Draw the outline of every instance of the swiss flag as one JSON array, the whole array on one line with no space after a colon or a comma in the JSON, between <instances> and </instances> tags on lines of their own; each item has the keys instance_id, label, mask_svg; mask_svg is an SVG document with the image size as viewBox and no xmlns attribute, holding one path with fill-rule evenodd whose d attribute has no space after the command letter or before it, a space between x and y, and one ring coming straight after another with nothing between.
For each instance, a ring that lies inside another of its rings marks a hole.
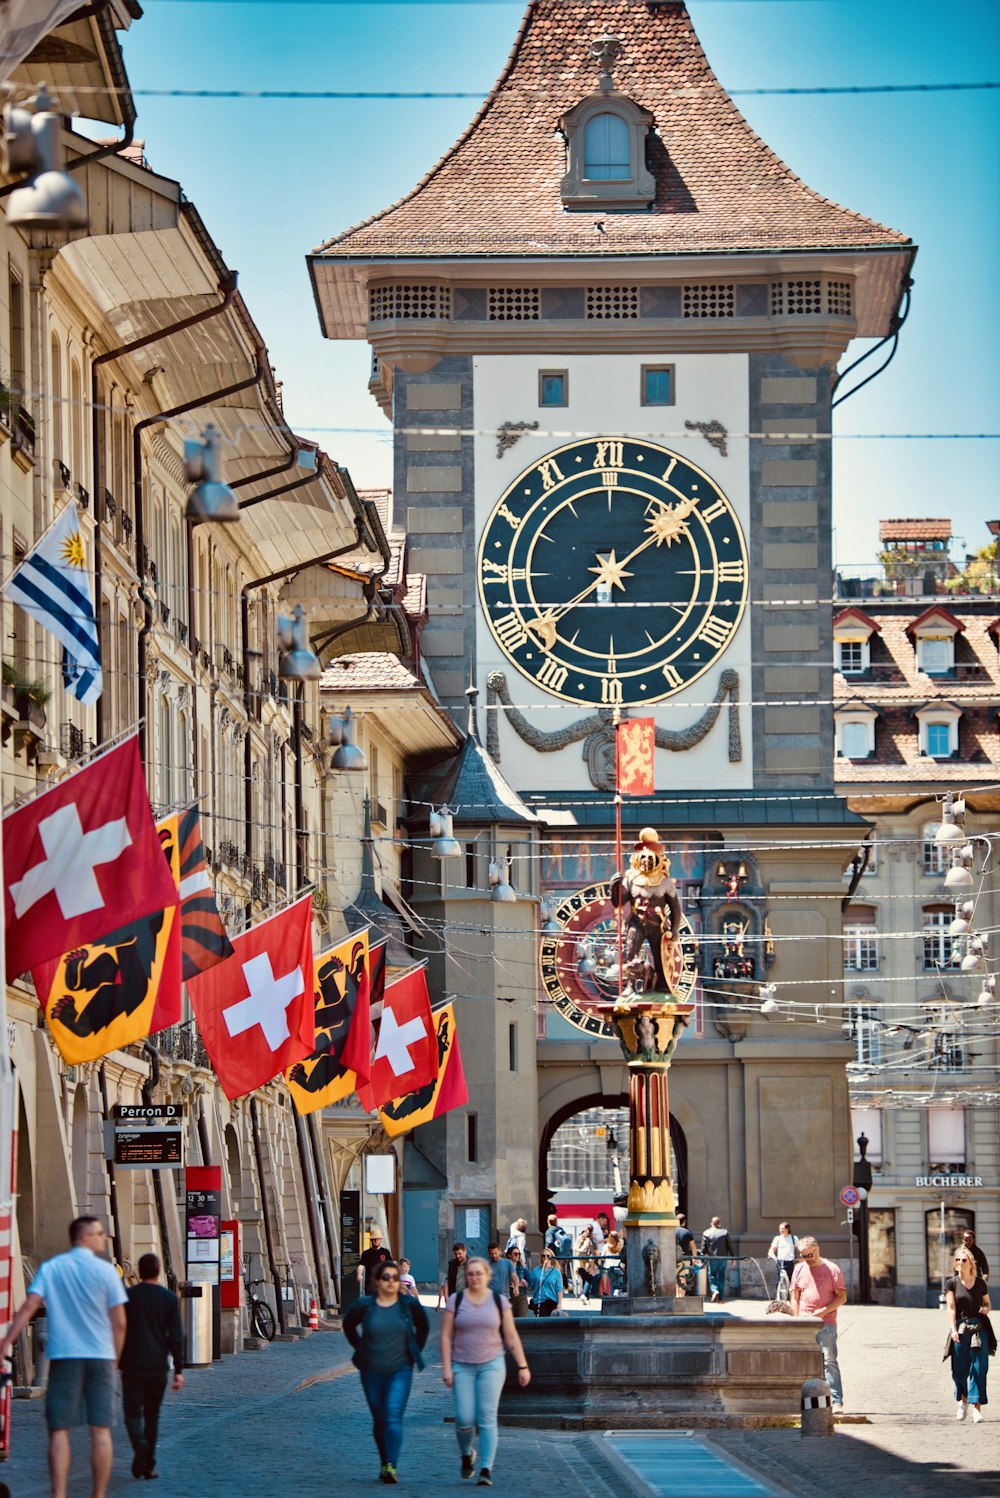
<instances>
[{"instance_id":1,"label":"swiss flag","mask_svg":"<svg viewBox=\"0 0 1000 1498\"><path fill-rule=\"evenodd\" d=\"M134 735L3 819L6 956L9 979L103 937L111 930L178 904L178 889L165 860L149 804L136 739Z\"/></svg>"},{"instance_id":2,"label":"swiss flag","mask_svg":"<svg viewBox=\"0 0 1000 1498\"><path fill-rule=\"evenodd\" d=\"M431 1009L424 967L418 967L385 986L382 1014L378 1028L369 1084L357 1088L359 1101L369 1111L426 1085L436 1079L438 1072L438 1056L435 1021Z\"/></svg>"},{"instance_id":3,"label":"swiss flag","mask_svg":"<svg viewBox=\"0 0 1000 1498\"><path fill-rule=\"evenodd\" d=\"M250 1092L313 1051L315 1041L311 901L307 896L233 940L234 955L187 982L200 1031L222 1086L230 1100Z\"/></svg>"}]
</instances>

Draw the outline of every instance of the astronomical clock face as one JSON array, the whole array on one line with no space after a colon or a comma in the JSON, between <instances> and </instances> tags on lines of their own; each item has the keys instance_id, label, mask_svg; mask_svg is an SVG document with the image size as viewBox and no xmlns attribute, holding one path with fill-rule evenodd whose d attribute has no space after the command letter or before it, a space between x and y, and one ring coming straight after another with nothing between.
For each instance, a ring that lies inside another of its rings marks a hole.
<instances>
[{"instance_id":1,"label":"astronomical clock face","mask_svg":"<svg viewBox=\"0 0 1000 1498\"><path fill-rule=\"evenodd\" d=\"M604 881L565 895L555 912L554 918L563 928L559 934L542 935L539 960L542 983L549 1000L568 1021L591 1036L617 1039L616 1032L605 1017L609 1006L618 998L617 960L617 914L610 900L610 882ZM676 1002L690 1003L698 978L696 938L687 917L682 915L680 926L683 966ZM580 945L587 938L586 957Z\"/></svg>"},{"instance_id":2,"label":"astronomical clock face","mask_svg":"<svg viewBox=\"0 0 1000 1498\"><path fill-rule=\"evenodd\" d=\"M711 478L689 461L649 441L598 437L576 442L549 454L523 473L506 491L486 522L478 552L478 583L485 620L502 651L518 670L556 697L585 704L639 707L671 696L703 674L725 652L741 620L747 599L748 567L743 533L731 504Z\"/></svg>"}]
</instances>

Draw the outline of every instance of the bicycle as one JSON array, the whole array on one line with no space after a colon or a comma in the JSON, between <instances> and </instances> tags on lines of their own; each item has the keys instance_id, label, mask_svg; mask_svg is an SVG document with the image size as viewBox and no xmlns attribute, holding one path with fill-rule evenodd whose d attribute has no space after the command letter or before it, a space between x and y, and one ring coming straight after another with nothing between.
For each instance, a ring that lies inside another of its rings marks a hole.
<instances>
[{"instance_id":1,"label":"bicycle","mask_svg":"<svg viewBox=\"0 0 1000 1498\"><path fill-rule=\"evenodd\" d=\"M274 1315L266 1301L256 1293L254 1287L266 1283L261 1279L250 1280L249 1271L244 1268L244 1284L246 1296L246 1303L251 1331L256 1330L257 1334L268 1342L273 1341L276 1331L276 1323Z\"/></svg>"}]
</instances>

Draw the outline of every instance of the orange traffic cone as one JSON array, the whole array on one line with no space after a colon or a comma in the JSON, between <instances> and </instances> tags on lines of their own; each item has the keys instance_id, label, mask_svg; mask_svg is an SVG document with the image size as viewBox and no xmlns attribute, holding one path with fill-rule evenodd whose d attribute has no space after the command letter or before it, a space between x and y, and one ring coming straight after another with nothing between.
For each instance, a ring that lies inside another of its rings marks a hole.
<instances>
[{"instance_id":1,"label":"orange traffic cone","mask_svg":"<svg viewBox=\"0 0 1000 1498\"><path fill-rule=\"evenodd\" d=\"M318 1308L316 1299L313 1297L310 1302L310 1306L308 1324L309 1329L314 1330L319 1329Z\"/></svg>"}]
</instances>

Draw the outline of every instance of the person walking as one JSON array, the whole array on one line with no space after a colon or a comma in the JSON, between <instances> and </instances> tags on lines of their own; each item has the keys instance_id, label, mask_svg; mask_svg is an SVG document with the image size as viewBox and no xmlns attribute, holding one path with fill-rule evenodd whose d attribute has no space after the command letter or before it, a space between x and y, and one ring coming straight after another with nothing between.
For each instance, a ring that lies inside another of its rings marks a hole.
<instances>
[{"instance_id":1,"label":"person walking","mask_svg":"<svg viewBox=\"0 0 1000 1498\"><path fill-rule=\"evenodd\" d=\"M989 1266L986 1256L981 1248L977 1245L975 1232L970 1229L965 1229L962 1234L962 1243L965 1249L970 1252L974 1260L978 1273L985 1283L989 1283Z\"/></svg>"},{"instance_id":2,"label":"person walking","mask_svg":"<svg viewBox=\"0 0 1000 1498\"><path fill-rule=\"evenodd\" d=\"M481 1465L477 1486L492 1486L492 1470L498 1442L497 1409L506 1374L504 1344L511 1351L517 1366L519 1386L526 1387L530 1382L530 1372L508 1301L489 1288L490 1265L479 1257L468 1260L465 1291L449 1297L441 1330L442 1379L446 1386L454 1389L456 1432L461 1458L461 1477L471 1478L475 1471L474 1433L478 1426L480 1446L478 1455Z\"/></svg>"},{"instance_id":3,"label":"person walking","mask_svg":"<svg viewBox=\"0 0 1000 1498\"><path fill-rule=\"evenodd\" d=\"M721 1217L713 1216L710 1225L703 1233L701 1243L701 1252L707 1259L707 1267L711 1302L720 1302L725 1293L727 1263L729 1258L734 1256L732 1244L727 1228L723 1227Z\"/></svg>"},{"instance_id":4,"label":"person walking","mask_svg":"<svg viewBox=\"0 0 1000 1498\"><path fill-rule=\"evenodd\" d=\"M412 1385L413 1369L425 1367L421 1354L429 1333L429 1320L422 1304L415 1296L400 1294L400 1271L392 1262L377 1267L373 1295L360 1298L348 1311L343 1322L344 1333L353 1348L352 1360L358 1368L365 1397L372 1415L374 1439L380 1456L379 1480L387 1484L398 1484L398 1463L402 1445L403 1418Z\"/></svg>"},{"instance_id":5,"label":"person walking","mask_svg":"<svg viewBox=\"0 0 1000 1498\"><path fill-rule=\"evenodd\" d=\"M377 1269L383 1264L392 1261L392 1254L383 1244L382 1230L377 1227L372 1227L369 1237L369 1247L360 1254L357 1270L357 1278L359 1285L363 1285L363 1293L369 1296L373 1293Z\"/></svg>"},{"instance_id":6,"label":"person walking","mask_svg":"<svg viewBox=\"0 0 1000 1498\"><path fill-rule=\"evenodd\" d=\"M530 1255L527 1248L526 1237L528 1224L526 1219L522 1217L511 1222L510 1233L505 1248L505 1253L516 1247L519 1250L522 1264L527 1268L530 1263Z\"/></svg>"},{"instance_id":7,"label":"person walking","mask_svg":"<svg viewBox=\"0 0 1000 1498\"><path fill-rule=\"evenodd\" d=\"M520 1286L517 1268L509 1255L501 1255L499 1242L491 1242L487 1249L491 1269L490 1288L507 1297L512 1304Z\"/></svg>"},{"instance_id":8,"label":"person walking","mask_svg":"<svg viewBox=\"0 0 1000 1498\"><path fill-rule=\"evenodd\" d=\"M458 1290L464 1289L467 1258L467 1246L462 1242L456 1242L453 1246L452 1257L448 1260L445 1273L440 1285L435 1311L439 1311L447 1296L453 1294Z\"/></svg>"},{"instance_id":9,"label":"person walking","mask_svg":"<svg viewBox=\"0 0 1000 1498\"><path fill-rule=\"evenodd\" d=\"M970 1405L973 1424L983 1420L981 1407L987 1403L987 1378L989 1353L988 1316L991 1306L988 1288L970 1248L962 1247L954 1252L954 1275L945 1281L946 1306L950 1329L943 1360L950 1360L956 1400L956 1419L963 1420Z\"/></svg>"},{"instance_id":10,"label":"person walking","mask_svg":"<svg viewBox=\"0 0 1000 1498\"><path fill-rule=\"evenodd\" d=\"M71 1462L70 1430L85 1416L91 1435L92 1498L105 1498L113 1457L111 1430L114 1415L115 1367L125 1341L127 1296L120 1277L105 1257L106 1232L98 1217L80 1216L69 1225L70 1250L47 1261L38 1270L0 1345L0 1361L8 1360L14 1342L34 1314L44 1305L48 1317L50 1374L46 1398L46 1418L49 1432L48 1453L52 1498L65 1498Z\"/></svg>"},{"instance_id":11,"label":"person walking","mask_svg":"<svg viewBox=\"0 0 1000 1498\"><path fill-rule=\"evenodd\" d=\"M554 1253L550 1250L544 1250L540 1264L530 1274L531 1298L538 1317L547 1318L562 1309L563 1289L562 1277Z\"/></svg>"},{"instance_id":12,"label":"person walking","mask_svg":"<svg viewBox=\"0 0 1000 1498\"><path fill-rule=\"evenodd\" d=\"M138 1267L140 1282L128 1290L125 1344L119 1361L125 1425L134 1453L131 1471L134 1478L156 1478L156 1449L160 1412L168 1380L168 1355L173 1365L172 1390L176 1393L183 1389L184 1343L179 1301L175 1294L159 1283L161 1264L156 1254L148 1253L140 1257Z\"/></svg>"},{"instance_id":13,"label":"person walking","mask_svg":"<svg viewBox=\"0 0 1000 1498\"><path fill-rule=\"evenodd\" d=\"M406 1257L401 1257L398 1262L400 1277L400 1289L403 1294L419 1295L416 1281L411 1272L411 1263Z\"/></svg>"},{"instance_id":14,"label":"person walking","mask_svg":"<svg viewBox=\"0 0 1000 1498\"><path fill-rule=\"evenodd\" d=\"M606 1269L609 1285L609 1293L613 1296L623 1295L625 1288L625 1243L618 1230L612 1229L607 1238L603 1250L603 1256L606 1261Z\"/></svg>"},{"instance_id":15,"label":"person walking","mask_svg":"<svg viewBox=\"0 0 1000 1498\"><path fill-rule=\"evenodd\" d=\"M837 1264L822 1258L817 1240L812 1235L801 1238L798 1245L800 1258L794 1269L791 1284L791 1302L793 1316L818 1316L824 1323L816 1337L823 1356L825 1378L831 1390L832 1404L834 1412L843 1410L843 1390L837 1355L837 1310L846 1302L847 1296L842 1272Z\"/></svg>"},{"instance_id":16,"label":"person walking","mask_svg":"<svg viewBox=\"0 0 1000 1498\"><path fill-rule=\"evenodd\" d=\"M578 1236L574 1248L577 1258L577 1273L581 1283L580 1298L586 1303L594 1288L598 1276L597 1247L593 1231L593 1224L586 1224Z\"/></svg>"},{"instance_id":17,"label":"person walking","mask_svg":"<svg viewBox=\"0 0 1000 1498\"><path fill-rule=\"evenodd\" d=\"M788 1299L790 1295L791 1278L794 1268L799 1239L792 1233L790 1224L782 1221L768 1251L768 1257L776 1262L778 1274L776 1293L779 1299ZM786 1277L782 1283L782 1275Z\"/></svg>"}]
</instances>

